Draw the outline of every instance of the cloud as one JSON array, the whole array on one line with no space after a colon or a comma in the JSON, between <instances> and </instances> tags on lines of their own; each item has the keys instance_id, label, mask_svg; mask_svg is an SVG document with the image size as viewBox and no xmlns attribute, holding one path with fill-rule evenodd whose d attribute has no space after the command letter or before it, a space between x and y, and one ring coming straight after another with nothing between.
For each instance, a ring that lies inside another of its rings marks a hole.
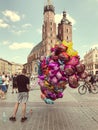
<instances>
[{"instance_id":1,"label":"cloud","mask_svg":"<svg viewBox=\"0 0 98 130\"><path fill-rule=\"evenodd\" d=\"M11 59L14 60L20 59L20 56L15 56Z\"/></svg>"},{"instance_id":2,"label":"cloud","mask_svg":"<svg viewBox=\"0 0 98 130\"><path fill-rule=\"evenodd\" d=\"M1 19L0 20L0 28L6 28L10 26Z\"/></svg>"},{"instance_id":3,"label":"cloud","mask_svg":"<svg viewBox=\"0 0 98 130\"><path fill-rule=\"evenodd\" d=\"M27 31L25 30L11 30L11 32L15 34L20 35L25 32Z\"/></svg>"},{"instance_id":4,"label":"cloud","mask_svg":"<svg viewBox=\"0 0 98 130\"><path fill-rule=\"evenodd\" d=\"M93 48L98 48L98 43L94 44L90 47L92 48L95 49Z\"/></svg>"},{"instance_id":5,"label":"cloud","mask_svg":"<svg viewBox=\"0 0 98 130\"><path fill-rule=\"evenodd\" d=\"M57 24L60 23L62 18L63 18L63 14L56 14L55 17L55 21ZM68 13L66 17L67 17L67 18L72 24L73 25L77 22L74 20L76 19L72 18Z\"/></svg>"},{"instance_id":6,"label":"cloud","mask_svg":"<svg viewBox=\"0 0 98 130\"><path fill-rule=\"evenodd\" d=\"M42 28L38 28L40 29L37 29L37 32L40 34L42 34Z\"/></svg>"},{"instance_id":7,"label":"cloud","mask_svg":"<svg viewBox=\"0 0 98 130\"><path fill-rule=\"evenodd\" d=\"M33 43L29 43L25 42L21 43L14 42L13 44L9 45L9 48L13 50L24 49L32 49L34 44Z\"/></svg>"},{"instance_id":8,"label":"cloud","mask_svg":"<svg viewBox=\"0 0 98 130\"><path fill-rule=\"evenodd\" d=\"M6 45L10 44L9 41L3 41L3 45Z\"/></svg>"},{"instance_id":9,"label":"cloud","mask_svg":"<svg viewBox=\"0 0 98 130\"><path fill-rule=\"evenodd\" d=\"M14 22L20 21L20 17L16 12L9 10L5 10L3 13L3 15L10 19L13 23Z\"/></svg>"},{"instance_id":10,"label":"cloud","mask_svg":"<svg viewBox=\"0 0 98 130\"><path fill-rule=\"evenodd\" d=\"M25 24L21 26L24 28L31 28L33 26L30 24Z\"/></svg>"},{"instance_id":11,"label":"cloud","mask_svg":"<svg viewBox=\"0 0 98 130\"><path fill-rule=\"evenodd\" d=\"M31 28L32 30L32 25L30 24L23 24L22 26L18 26L18 27L13 25L12 28L13 29L10 29L11 32L17 35L21 35L23 33L28 32Z\"/></svg>"}]
</instances>

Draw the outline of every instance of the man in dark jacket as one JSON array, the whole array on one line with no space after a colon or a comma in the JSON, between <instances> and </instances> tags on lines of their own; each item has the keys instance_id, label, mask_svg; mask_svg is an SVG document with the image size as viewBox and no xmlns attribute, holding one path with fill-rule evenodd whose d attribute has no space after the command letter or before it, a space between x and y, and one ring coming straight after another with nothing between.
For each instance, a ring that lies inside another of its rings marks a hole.
<instances>
[{"instance_id":1,"label":"man in dark jacket","mask_svg":"<svg viewBox=\"0 0 98 130\"><path fill-rule=\"evenodd\" d=\"M19 104L22 103L22 115L21 122L25 122L23 121L27 120L27 117L25 117L26 111L26 104L28 100L30 87L29 85L30 83L29 79L26 75L26 71L27 70L23 69L22 72L23 73L17 76L17 80L18 92L17 101L14 107L14 110L12 116L8 119L11 121L16 121L16 114L18 110Z\"/></svg>"}]
</instances>

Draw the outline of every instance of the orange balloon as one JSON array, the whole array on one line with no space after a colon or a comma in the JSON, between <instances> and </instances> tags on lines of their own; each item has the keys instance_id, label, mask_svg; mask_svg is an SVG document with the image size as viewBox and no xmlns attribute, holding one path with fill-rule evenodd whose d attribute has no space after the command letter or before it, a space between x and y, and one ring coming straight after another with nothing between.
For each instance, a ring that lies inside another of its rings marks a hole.
<instances>
[{"instance_id":1,"label":"orange balloon","mask_svg":"<svg viewBox=\"0 0 98 130\"><path fill-rule=\"evenodd\" d=\"M43 94L41 94L41 98L44 99L47 97Z\"/></svg>"}]
</instances>

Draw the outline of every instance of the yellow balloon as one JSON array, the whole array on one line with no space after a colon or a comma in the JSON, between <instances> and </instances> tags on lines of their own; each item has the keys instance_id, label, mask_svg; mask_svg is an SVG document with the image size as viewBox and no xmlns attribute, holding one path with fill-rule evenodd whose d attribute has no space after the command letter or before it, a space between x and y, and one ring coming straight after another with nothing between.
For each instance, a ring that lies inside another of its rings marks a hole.
<instances>
[{"instance_id":1,"label":"yellow balloon","mask_svg":"<svg viewBox=\"0 0 98 130\"><path fill-rule=\"evenodd\" d=\"M75 50L71 48L68 48L67 53L69 56L77 56L78 54L79 53Z\"/></svg>"},{"instance_id":2,"label":"yellow balloon","mask_svg":"<svg viewBox=\"0 0 98 130\"><path fill-rule=\"evenodd\" d=\"M71 42L66 42L65 39L62 43L63 45L68 47L68 48L73 46L73 43Z\"/></svg>"},{"instance_id":3,"label":"yellow balloon","mask_svg":"<svg viewBox=\"0 0 98 130\"><path fill-rule=\"evenodd\" d=\"M51 91L54 87L50 85L46 80L44 83L46 88L51 89Z\"/></svg>"}]
</instances>

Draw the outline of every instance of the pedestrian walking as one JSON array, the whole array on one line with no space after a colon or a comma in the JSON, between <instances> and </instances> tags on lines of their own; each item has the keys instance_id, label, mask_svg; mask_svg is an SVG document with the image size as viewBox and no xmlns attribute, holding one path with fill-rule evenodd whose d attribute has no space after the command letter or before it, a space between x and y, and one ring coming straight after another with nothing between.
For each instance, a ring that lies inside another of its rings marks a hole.
<instances>
[{"instance_id":1,"label":"pedestrian walking","mask_svg":"<svg viewBox=\"0 0 98 130\"><path fill-rule=\"evenodd\" d=\"M27 118L25 115L26 113L26 104L28 100L29 95L30 85L29 86L30 82L29 79L26 75L26 69L23 69L22 72L22 74L18 75L17 78L18 94L17 97L17 101L14 107L14 110L12 116L8 119L11 121L16 121L16 116L20 102L22 105L22 116L21 114L22 118L21 116L21 122L23 122L28 119Z\"/></svg>"},{"instance_id":2,"label":"pedestrian walking","mask_svg":"<svg viewBox=\"0 0 98 130\"><path fill-rule=\"evenodd\" d=\"M15 90L16 94L18 92L17 87L17 83L16 78L17 80L17 74L15 74L12 78L12 94L13 94Z\"/></svg>"},{"instance_id":3,"label":"pedestrian walking","mask_svg":"<svg viewBox=\"0 0 98 130\"><path fill-rule=\"evenodd\" d=\"M6 90L7 88L6 93L9 87L9 83L10 81L8 75L5 75L4 85L5 83L6 87Z\"/></svg>"},{"instance_id":4,"label":"pedestrian walking","mask_svg":"<svg viewBox=\"0 0 98 130\"><path fill-rule=\"evenodd\" d=\"M6 90L6 85L4 84L4 80L2 80L2 76L0 72L0 98L2 99L6 99L5 93L7 89Z\"/></svg>"}]
</instances>

